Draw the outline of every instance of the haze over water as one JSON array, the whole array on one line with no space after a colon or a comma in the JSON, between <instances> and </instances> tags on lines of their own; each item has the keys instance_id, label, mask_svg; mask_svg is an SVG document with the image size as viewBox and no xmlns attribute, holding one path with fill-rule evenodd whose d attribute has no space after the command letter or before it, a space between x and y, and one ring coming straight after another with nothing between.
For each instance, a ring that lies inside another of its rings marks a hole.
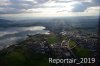
<instances>
[{"instance_id":1,"label":"haze over water","mask_svg":"<svg viewBox=\"0 0 100 66\"><path fill-rule=\"evenodd\" d=\"M1 48L6 47L10 45L15 44L19 41L20 41L24 40L27 36L28 35L42 34L46 34L50 31L46 30L43 30L46 28L42 26L32 26L30 27L16 27L2 28L0 30L0 49L3 49Z\"/></svg>"}]
</instances>

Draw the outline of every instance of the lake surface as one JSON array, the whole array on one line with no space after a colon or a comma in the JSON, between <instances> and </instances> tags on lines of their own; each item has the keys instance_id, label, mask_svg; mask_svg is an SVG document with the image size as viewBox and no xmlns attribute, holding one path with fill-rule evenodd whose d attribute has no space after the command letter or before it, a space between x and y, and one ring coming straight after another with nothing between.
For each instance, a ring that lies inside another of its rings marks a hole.
<instances>
[{"instance_id":1,"label":"lake surface","mask_svg":"<svg viewBox=\"0 0 100 66\"><path fill-rule=\"evenodd\" d=\"M4 28L0 28L0 49L5 48L3 47L7 47L13 44L15 44L19 41L24 40L27 36L26 35L30 34L28 35L42 34L48 34L49 32L49 30L44 30L47 28L43 26L32 26L30 27L14 27Z\"/></svg>"}]
</instances>

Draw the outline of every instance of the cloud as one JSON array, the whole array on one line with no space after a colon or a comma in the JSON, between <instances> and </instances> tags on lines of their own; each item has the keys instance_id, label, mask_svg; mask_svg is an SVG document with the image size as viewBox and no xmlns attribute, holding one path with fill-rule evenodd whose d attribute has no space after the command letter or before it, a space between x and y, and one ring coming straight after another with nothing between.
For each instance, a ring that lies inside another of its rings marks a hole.
<instances>
[{"instance_id":1,"label":"cloud","mask_svg":"<svg viewBox=\"0 0 100 66\"><path fill-rule=\"evenodd\" d=\"M45 3L49 1L50 0L34 0L37 1L39 3Z\"/></svg>"},{"instance_id":2,"label":"cloud","mask_svg":"<svg viewBox=\"0 0 100 66\"><path fill-rule=\"evenodd\" d=\"M96 3L100 3L100 0L91 0Z\"/></svg>"},{"instance_id":3,"label":"cloud","mask_svg":"<svg viewBox=\"0 0 100 66\"><path fill-rule=\"evenodd\" d=\"M86 13L95 14L99 15L100 11L100 6L95 6L97 7L91 7L87 8L84 12Z\"/></svg>"},{"instance_id":4,"label":"cloud","mask_svg":"<svg viewBox=\"0 0 100 66\"><path fill-rule=\"evenodd\" d=\"M34 5L36 5L36 2L35 1L31 1L31 0L5 0L3 1L3 0L0 1L0 14L7 14L8 13L8 14L11 14L11 13L14 14L14 13L16 14L16 13L21 13L23 11L24 13L25 9L27 10L27 9L30 9L33 8ZM23 10L24 10L24 11Z\"/></svg>"},{"instance_id":5,"label":"cloud","mask_svg":"<svg viewBox=\"0 0 100 66\"><path fill-rule=\"evenodd\" d=\"M75 1L82 2L91 2L93 0L55 0L53 1L60 2L71 2Z\"/></svg>"},{"instance_id":6,"label":"cloud","mask_svg":"<svg viewBox=\"0 0 100 66\"><path fill-rule=\"evenodd\" d=\"M0 0L0 14L3 14L1 15L6 14L12 14L10 15L15 14L20 14L25 13L23 14L27 13L30 14L34 13L32 14L38 13L39 15L38 16L42 14L46 14L44 13L48 14L47 13L51 14L55 14L56 15L55 13L64 12L68 13L69 12L74 13L78 12L76 13L81 13L86 11L88 8L92 7L96 8L94 7L100 6L99 4L100 0ZM95 10L97 9L92 9Z\"/></svg>"},{"instance_id":7,"label":"cloud","mask_svg":"<svg viewBox=\"0 0 100 66\"><path fill-rule=\"evenodd\" d=\"M100 7L100 0L92 0L92 4L93 2L94 6L98 6L99 5Z\"/></svg>"},{"instance_id":8,"label":"cloud","mask_svg":"<svg viewBox=\"0 0 100 66\"><path fill-rule=\"evenodd\" d=\"M71 6L75 7L71 10L74 12L83 12L88 6L83 4L82 2L77 2Z\"/></svg>"},{"instance_id":9,"label":"cloud","mask_svg":"<svg viewBox=\"0 0 100 66\"><path fill-rule=\"evenodd\" d=\"M13 4L9 5L9 6L13 8L22 9L29 9L33 7L35 4L36 6L36 2L34 0L32 1L20 0L11 0L9 1Z\"/></svg>"}]
</instances>

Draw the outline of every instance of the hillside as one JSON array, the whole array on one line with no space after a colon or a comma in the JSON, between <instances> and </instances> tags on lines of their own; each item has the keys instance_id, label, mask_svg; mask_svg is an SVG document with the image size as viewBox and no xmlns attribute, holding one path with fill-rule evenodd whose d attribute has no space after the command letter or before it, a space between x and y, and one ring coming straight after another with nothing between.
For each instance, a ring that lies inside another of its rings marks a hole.
<instances>
[{"instance_id":1,"label":"hillside","mask_svg":"<svg viewBox=\"0 0 100 66\"><path fill-rule=\"evenodd\" d=\"M35 36L31 38L30 36L24 41L21 42L15 45L13 45L7 48L2 50L1 52L0 50L0 65L3 66L50 66L49 62L48 64L48 60L49 54L48 56L49 51L48 53L48 48L42 48L41 46L41 42L42 44L45 40L43 36L43 38L39 38L43 35L35 35ZM48 45L46 41L43 45L44 47L48 47Z\"/></svg>"},{"instance_id":2,"label":"hillside","mask_svg":"<svg viewBox=\"0 0 100 66\"><path fill-rule=\"evenodd\" d=\"M69 38L66 36L59 35L57 34L53 34L53 33L49 35L40 34L32 35L26 35L29 36L25 39L27 40L22 41L15 45L12 45L7 48L4 49L0 51L0 65L3 66L57 66L54 64L50 64L49 62L49 58L73 58L86 57L90 57L90 53L91 55L90 51L87 50L79 47L80 46L77 46L76 42L71 40L71 38L69 42ZM69 44L69 48L75 47L72 50L68 49L68 44ZM71 64L68 66L72 66ZM67 43L68 40L69 43ZM62 66L64 64L60 65ZM66 42L64 42L65 40ZM66 55L67 54L69 55Z\"/></svg>"}]
</instances>

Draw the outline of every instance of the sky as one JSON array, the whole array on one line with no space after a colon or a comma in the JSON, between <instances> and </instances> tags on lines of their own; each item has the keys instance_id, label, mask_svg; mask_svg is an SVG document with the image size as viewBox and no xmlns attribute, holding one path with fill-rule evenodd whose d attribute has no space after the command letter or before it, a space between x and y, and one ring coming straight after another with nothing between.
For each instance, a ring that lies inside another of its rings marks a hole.
<instances>
[{"instance_id":1,"label":"sky","mask_svg":"<svg viewBox=\"0 0 100 66\"><path fill-rule=\"evenodd\" d=\"M42 17L63 17L78 16L98 16L100 12L100 0L0 0L0 17L9 18L27 18Z\"/></svg>"}]
</instances>

